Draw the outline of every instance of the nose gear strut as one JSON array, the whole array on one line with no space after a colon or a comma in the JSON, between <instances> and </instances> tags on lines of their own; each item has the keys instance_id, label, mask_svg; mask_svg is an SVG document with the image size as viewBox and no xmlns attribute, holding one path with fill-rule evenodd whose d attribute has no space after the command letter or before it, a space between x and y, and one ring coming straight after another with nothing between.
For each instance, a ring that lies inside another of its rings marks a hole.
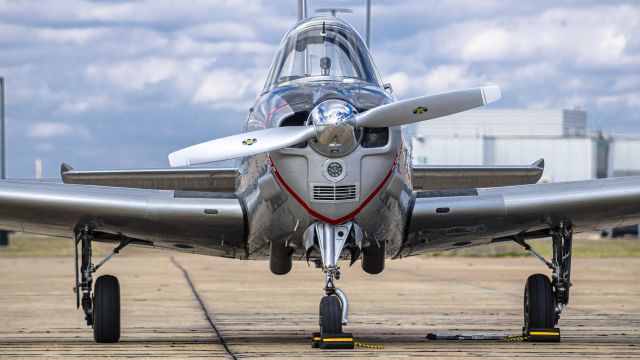
<instances>
[{"instance_id":1,"label":"nose gear strut","mask_svg":"<svg viewBox=\"0 0 640 360\"><path fill-rule=\"evenodd\" d=\"M318 222L308 227L304 234L304 241L308 260L310 252L319 247L322 261L322 269L325 275L325 288L326 296L321 300L319 317L320 333L320 341L315 344L322 348L354 348L353 336L342 332L342 325L347 325L349 304L347 295L340 289L335 286L335 281L340 280L340 268L337 264L343 249L348 248L351 253L353 264L353 255L359 255L362 241L362 231L358 225L350 221L339 225L334 225Z\"/></svg>"}]
</instances>

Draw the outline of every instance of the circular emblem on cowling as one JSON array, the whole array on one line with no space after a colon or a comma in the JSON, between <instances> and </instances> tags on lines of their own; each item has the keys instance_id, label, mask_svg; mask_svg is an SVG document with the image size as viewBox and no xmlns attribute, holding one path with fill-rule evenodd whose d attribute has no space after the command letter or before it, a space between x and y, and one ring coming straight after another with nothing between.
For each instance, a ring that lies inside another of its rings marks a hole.
<instances>
[{"instance_id":1,"label":"circular emblem on cowling","mask_svg":"<svg viewBox=\"0 0 640 360\"><path fill-rule=\"evenodd\" d=\"M249 146L252 145L257 142L257 139L253 138L249 138L242 141L242 144L245 145Z\"/></svg>"},{"instance_id":2,"label":"circular emblem on cowling","mask_svg":"<svg viewBox=\"0 0 640 360\"><path fill-rule=\"evenodd\" d=\"M418 107L413 110L413 114L419 115L424 113L428 111L428 108L426 107L421 106L419 107Z\"/></svg>"},{"instance_id":3,"label":"circular emblem on cowling","mask_svg":"<svg viewBox=\"0 0 640 360\"><path fill-rule=\"evenodd\" d=\"M322 168L323 174L328 181L335 182L340 181L345 178L346 174L346 163L341 159L328 159L324 164Z\"/></svg>"},{"instance_id":4,"label":"circular emblem on cowling","mask_svg":"<svg viewBox=\"0 0 640 360\"><path fill-rule=\"evenodd\" d=\"M327 167L327 172L330 177L335 178L339 178L343 171L343 168L341 164L337 162L331 162Z\"/></svg>"}]
</instances>

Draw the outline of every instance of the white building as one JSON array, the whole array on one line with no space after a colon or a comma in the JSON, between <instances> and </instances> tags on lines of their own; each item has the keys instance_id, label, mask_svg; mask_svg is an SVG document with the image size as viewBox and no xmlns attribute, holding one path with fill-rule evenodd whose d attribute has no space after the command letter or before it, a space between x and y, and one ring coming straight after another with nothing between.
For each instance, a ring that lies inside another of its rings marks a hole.
<instances>
[{"instance_id":1,"label":"white building","mask_svg":"<svg viewBox=\"0 0 640 360\"><path fill-rule=\"evenodd\" d=\"M626 176L636 176L640 175L640 136L614 136L611 138L610 149L610 167L609 176L613 177Z\"/></svg>"},{"instance_id":2,"label":"white building","mask_svg":"<svg viewBox=\"0 0 640 360\"><path fill-rule=\"evenodd\" d=\"M587 129L587 112L576 110L524 110L514 109L512 110L472 110L420 123L418 133L430 136L463 137L504 136L572 136L586 135Z\"/></svg>"},{"instance_id":3,"label":"white building","mask_svg":"<svg viewBox=\"0 0 640 360\"><path fill-rule=\"evenodd\" d=\"M592 179L606 176L609 172L609 141L597 136L587 135L587 119L586 112L577 110L475 110L461 113L421 123L417 126L413 140L414 164L481 165L519 165L530 164L541 158L545 158L545 169L541 181L553 182Z\"/></svg>"}]
</instances>

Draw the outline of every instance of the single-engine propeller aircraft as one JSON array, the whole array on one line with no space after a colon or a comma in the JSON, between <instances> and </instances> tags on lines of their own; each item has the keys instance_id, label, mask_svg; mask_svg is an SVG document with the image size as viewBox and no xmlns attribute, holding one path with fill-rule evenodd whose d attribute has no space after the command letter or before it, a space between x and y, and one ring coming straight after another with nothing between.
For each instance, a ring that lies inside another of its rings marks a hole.
<instances>
[{"instance_id":1,"label":"single-engine propeller aircraft","mask_svg":"<svg viewBox=\"0 0 640 360\"><path fill-rule=\"evenodd\" d=\"M244 133L203 143L170 153L168 169L79 171L63 163L61 173L64 184L11 181L0 181L0 228L30 233L74 237L76 247L76 297L97 342L117 342L120 337L119 281L111 275L99 276L93 285L93 274L113 255L129 244L246 260L269 260L270 271L281 276L290 272L293 259L315 263L325 275L325 294L319 308L320 338L342 333L348 319L349 298L336 284L340 277L339 259L360 260L363 271L373 275L383 271L386 259L400 259L429 252L513 240L540 258L551 270L551 278L539 273L527 278L524 296L524 332L556 328L560 313L569 302L572 240L573 233L640 223L640 177L633 177L536 185L543 171L544 160L522 166L412 166L410 148L401 125L426 121L492 103L501 97L498 86L486 86L397 101L380 78L364 41L352 26L337 17L323 16L300 19L280 43L263 89L246 118ZM527 239L549 237L553 245L553 258L548 261L528 246ZM113 254L94 265L90 245L95 241L117 244ZM237 158L236 168L190 168L189 166Z\"/></svg>"}]
</instances>

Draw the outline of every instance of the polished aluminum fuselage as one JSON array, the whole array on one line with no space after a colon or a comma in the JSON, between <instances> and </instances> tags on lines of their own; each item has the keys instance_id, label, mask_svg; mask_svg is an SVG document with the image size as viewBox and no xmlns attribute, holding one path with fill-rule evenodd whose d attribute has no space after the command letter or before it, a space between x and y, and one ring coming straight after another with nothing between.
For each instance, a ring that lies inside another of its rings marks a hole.
<instances>
[{"instance_id":1,"label":"polished aluminum fuselage","mask_svg":"<svg viewBox=\"0 0 640 360\"><path fill-rule=\"evenodd\" d=\"M268 258L270 242L293 247L298 255L293 258L301 258L304 251L302 244L302 233L316 221L337 224L352 220L360 226L364 233L364 244L374 241L387 243L387 256L393 256L401 247L407 219L407 210L411 199L410 178L410 155L399 127L391 127L389 131L388 141L382 146L368 148L360 145L344 156L330 157L321 154L308 145L293 147L241 159L238 164L239 172L237 188L239 198L244 198L248 220L247 255L249 259ZM246 132L273 127L285 126L293 119L306 122L305 116L322 102L331 99L349 102L359 111L365 111L374 107L394 101L393 97L379 87L323 81L302 83L280 87L259 97L246 120ZM316 187L346 187L355 188L355 196L347 200L320 200L313 196ZM339 181L333 181L324 174L325 165L336 160L343 164L346 174ZM393 178L398 190L391 196L387 189Z\"/></svg>"}]
</instances>

